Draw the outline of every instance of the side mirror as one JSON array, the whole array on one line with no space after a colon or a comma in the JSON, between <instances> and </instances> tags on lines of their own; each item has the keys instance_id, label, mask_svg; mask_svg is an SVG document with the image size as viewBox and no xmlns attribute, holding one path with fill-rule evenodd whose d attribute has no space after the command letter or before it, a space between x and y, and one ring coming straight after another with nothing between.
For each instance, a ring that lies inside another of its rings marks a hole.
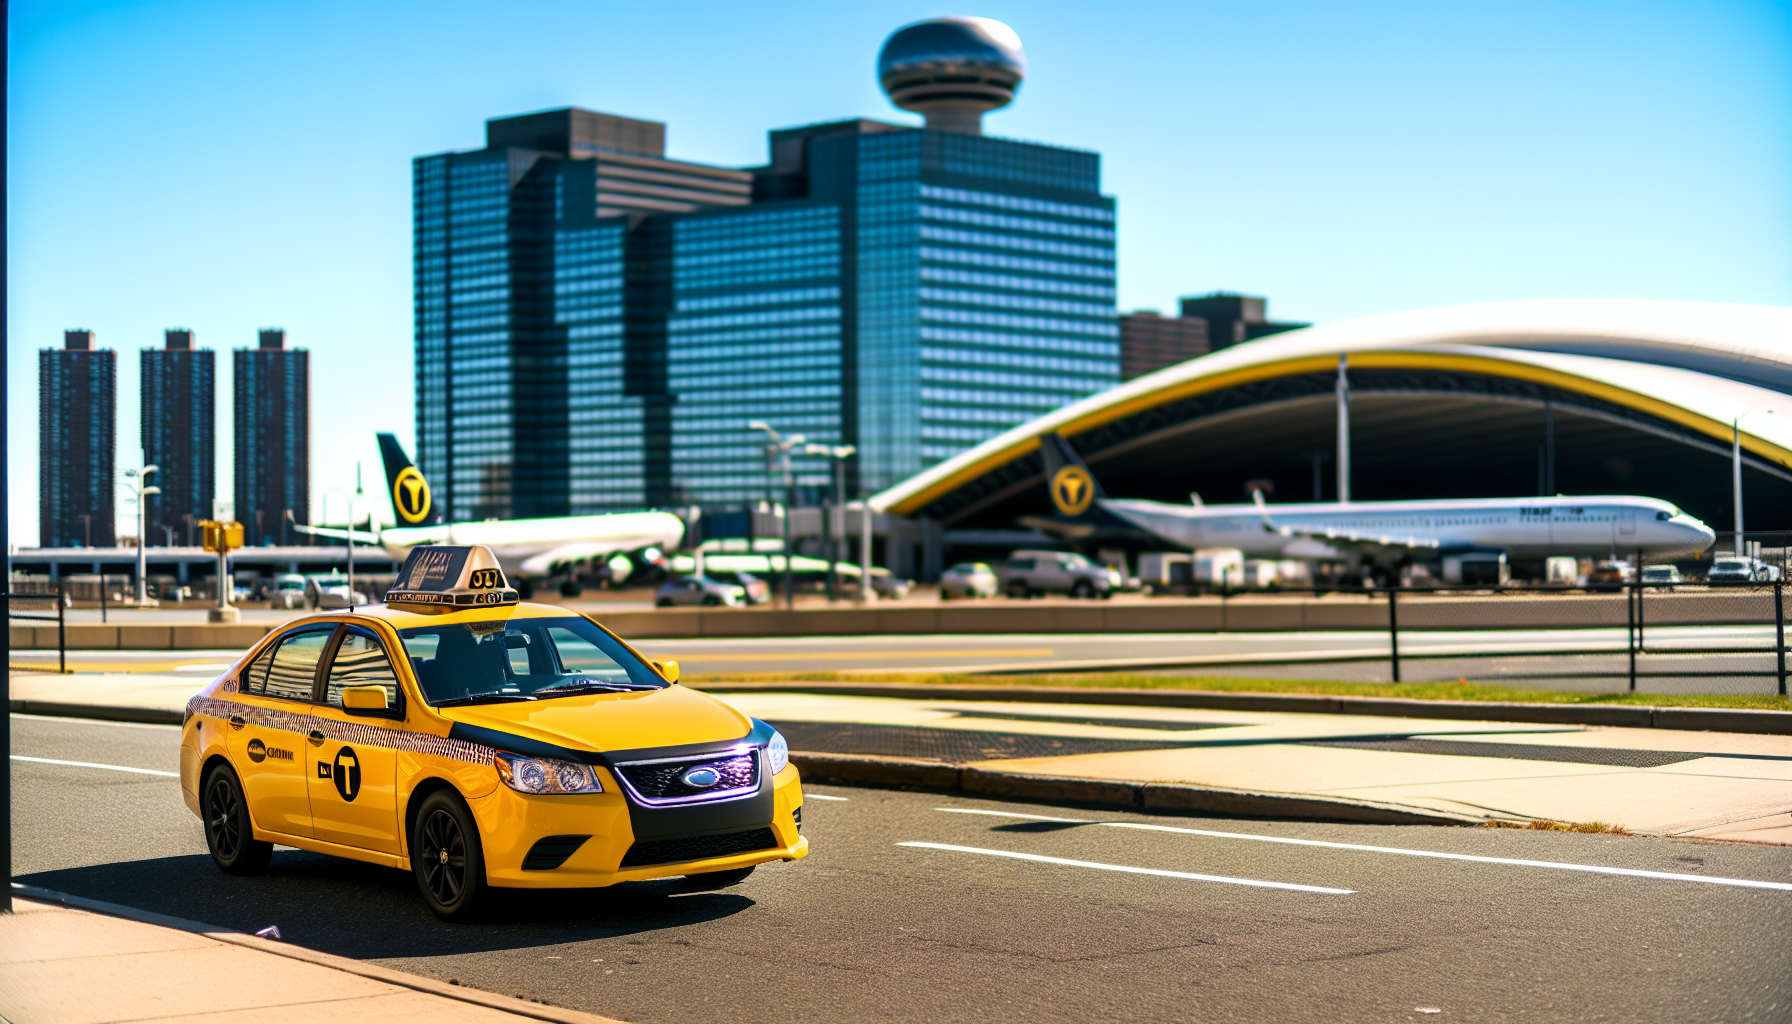
<instances>
[{"instance_id":1,"label":"side mirror","mask_svg":"<svg viewBox=\"0 0 1792 1024\"><path fill-rule=\"evenodd\" d=\"M388 710L387 690L379 686L358 686L344 688L341 692L341 699L344 710L352 714L373 712L382 714Z\"/></svg>"},{"instance_id":2,"label":"side mirror","mask_svg":"<svg viewBox=\"0 0 1792 1024\"><path fill-rule=\"evenodd\" d=\"M661 676L669 683L677 683L680 676L679 662L674 659L668 659L664 661L654 661L650 663Z\"/></svg>"}]
</instances>

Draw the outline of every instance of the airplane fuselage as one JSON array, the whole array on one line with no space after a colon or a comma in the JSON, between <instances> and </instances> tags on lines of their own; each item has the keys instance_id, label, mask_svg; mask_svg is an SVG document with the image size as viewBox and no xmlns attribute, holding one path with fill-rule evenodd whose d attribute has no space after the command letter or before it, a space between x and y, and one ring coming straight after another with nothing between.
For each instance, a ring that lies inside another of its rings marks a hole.
<instances>
[{"instance_id":1,"label":"airplane fuselage","mask_svg":"<svg viewBox=\"0 0 1792 1024\"><path fill-rule=\"evenodd\" d=\"M1641 551L1646 558L1685 557L1708 549L1716 537L1713 530L1665 501L1638 496L1578 496L1566 497L1293 504L1184 506L1141 500L1097 499L1098 506L1124 521L1186 549L1235 548L1254 558L1392 562L1403 557L1418 560L1458 551L1502 551L1514 559L1566 556L1628 555ZM1329 531L1361 538L1386 537L1391 543L1345 543L1322 536Z\"/></svg>"},{"instance_id":2,"label":"airplane fuselage","mask_svg":"<svg viewBox=\"0 0 1792 1024\"><path fill-rule=\"evenodd\" d=\"M432 526L387 528L380 533L379 544L396 559L402 560L409 549L419 544L486 545L493 551L508 576L542 577L558 572L565 565L653 547L669 552L678 548L686 526L677 516L660 511L514 520L469 521Z\"/></svg>"}]
</instances>

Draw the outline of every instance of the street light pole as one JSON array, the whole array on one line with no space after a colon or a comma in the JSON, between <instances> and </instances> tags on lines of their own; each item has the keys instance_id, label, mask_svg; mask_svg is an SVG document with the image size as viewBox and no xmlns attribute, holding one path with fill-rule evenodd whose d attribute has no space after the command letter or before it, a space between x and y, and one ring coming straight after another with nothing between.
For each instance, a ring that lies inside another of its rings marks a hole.
<instances>
[{"instance_id":1,"label":"street light pole","mask_svg":"<svg viewBox=\"0 0 1792 1024\"><path fill-rule=\"evenodd\" d=\"M159 466L152 464L136 469L126 469L127 484L136 498L137 512L137 547L136 602L140 609L147 601L146 578L146 534L147 528L146 501L149 496L161 493L160 488L153 486L145 486L149 475L159 471Z\"/></svg>"},{"instance_id":2,"label":"street light pole","mask_svg":"<svg viewBox=\"0 0 1792 1024\"><path fill-rule=\"evenodd\" d=\"M748 422L747 429L764 431L769 439L766 448L768 475L768 495L770 488L769 477L775 458L782 469L786 494L782 527L783 589L787 611L793 607L792 558L790 532L791 507L794 503L794 476L791 469L789 453L791 448L803 445L806 440L803 435L795 434L785 437L765 422L756 420Z\"/></svg>"},{"instance_id":3,"label":"street light pole","mask_svg":"<svg viewBox=\"0 0 1792 1024\"><path fill-rule=\"evenodd\" d=\"M824 510L823 529L823 547L828 553L828 599L831 604L838 598L838 581L837 566L839 559L839 546L844 543L845 530L844 517L844 461L856 452L856 447L851 445L832 446L821 444L807 444L804 450L806 455L831 457L834 464L834 489L832 506ZM836 543L832 533L832 522L836 510L842 514L840 545Z\"/></svg>"},{"instance_id":4,"label":"street light pole","mask_svg":"<svg viewBox=\"0 0 1792 1024\"><path fill-rule=\"evenodd\" d=\"M1749 409L1733 418L1733 445L1732 452L1733 474L1734 534L1733 550L1736 557L1746 557L1746 546L1744 538L1743 493L1742 484L1742 468L1739 425L1742 419L1758 411L1764 411L1771 416L1775 412L1772 408L1757 406Z\"/></svg>"}]
</instances>

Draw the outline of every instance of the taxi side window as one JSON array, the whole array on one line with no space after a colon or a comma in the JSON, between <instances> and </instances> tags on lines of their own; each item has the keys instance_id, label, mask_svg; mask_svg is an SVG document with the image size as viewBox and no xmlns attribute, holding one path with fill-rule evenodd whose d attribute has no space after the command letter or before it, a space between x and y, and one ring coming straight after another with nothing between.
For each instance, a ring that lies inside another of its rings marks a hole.
<instances>
[{"instance_id":1,"label":"taxi side window","mask_svg":"<svg viewBox=\"0 0 1792 1024\"><path fill-rule=\"evenodd\" d=\"M341 708L341 692L345 687L378 686L386 691L388 711L399 708L399 685L382 644L373 636L358 629L350 629L343 637L332 660L328 676L325 702L333 707Z\"/></svg>"},{"instance_id":2,"label":"taxi side window","mask_svg":"<svg viewBox=\"0 0 1792 1024\"><path fill-rule=\"evenodd\" d=\"M263 694L268 670L275 645L270 645L245 668L239 680L239 692L247 694Z\"/></svg>"},{"instance_id":3,"label":"taxi side window","mask_svg":"<svg viewBox=\"0 0 1792 1024\"><path fill-rule=\"evenodd\" d=\"M332 629L294 634L283 639L275 651L269 668L264 691L266 696L299 701L311 701L318 663L333 633Z\"/></svg>"}]
</instances>

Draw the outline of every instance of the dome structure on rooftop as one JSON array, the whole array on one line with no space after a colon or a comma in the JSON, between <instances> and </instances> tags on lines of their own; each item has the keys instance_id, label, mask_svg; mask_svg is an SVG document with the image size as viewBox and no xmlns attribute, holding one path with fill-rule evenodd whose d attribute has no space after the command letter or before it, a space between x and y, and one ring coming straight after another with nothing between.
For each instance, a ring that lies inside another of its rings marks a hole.
<instances>
[{"instance_id":1,"label":"dome structure on rooftop","mask_svg":"<svg viewBox=\"0 0 1792 1024\"><path fill-rule=\"evenodd\" d=\"M929 129L980 135L982 114L1011 103L1027 71L1025 55L1018 35L1006 24L992 19L971 17L946 17L913 23L897 30L886 41L877 60L880 83L894 105L925 115Z\"/></svg>"}]
</instances>

